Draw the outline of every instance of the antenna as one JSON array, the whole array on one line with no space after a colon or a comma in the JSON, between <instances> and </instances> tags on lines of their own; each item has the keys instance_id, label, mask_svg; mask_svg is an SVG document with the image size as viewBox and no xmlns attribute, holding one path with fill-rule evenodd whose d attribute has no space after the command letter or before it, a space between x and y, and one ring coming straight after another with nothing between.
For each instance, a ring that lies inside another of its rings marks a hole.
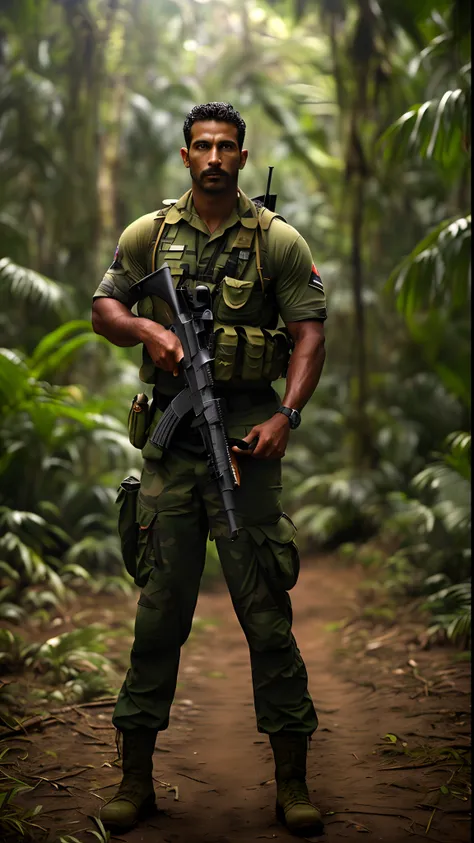
<instances>
[{"instance_id":1,"label":"antenna","mask_svg":"<svg viewBox=\"0 0 474 843\"><path fill-rule=\"evenodd\" d=\"M270 198L270 193L272 177L274 167L273 166L269 166L269 171L266 189L265 195L263 203L265 207L268 207L268 203Z\"/></svg>"}]
</instances>

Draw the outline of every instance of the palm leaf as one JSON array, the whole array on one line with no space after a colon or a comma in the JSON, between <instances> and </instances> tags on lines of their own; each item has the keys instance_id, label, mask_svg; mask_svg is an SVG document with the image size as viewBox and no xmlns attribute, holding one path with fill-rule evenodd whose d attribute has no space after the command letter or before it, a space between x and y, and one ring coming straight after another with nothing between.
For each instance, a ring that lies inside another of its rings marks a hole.
<instances>
[{"instance_id":1,"label":"palm leaf","mask_svg":"<svg viewBox=\"0 0 474 843\"><path fill-rule=\"evenodd\" d=\"M64 311L70 294L67 288L31 269L20 266L14 263L7 256L0 260L0 290L6 291L16 300L25 302L45 310L49 310L57 313Z\"/></svg>"},{"instance_id":2,"label":"palm leaf","mask_svg":"<svg viewBox=\"0 0 474 843\"><path fill-rule=\"evenodd\" d=\"M28 387L28 370L19 356L9 349L0 349L0 395L3 411L9 406L15 406L24 395L25 391Z\"/></svg>"},{"instance_id":3,"label":"palm leaf","mask_svg":"<svg viewBox=\"0 0 474 843\"><path fill-rule=\"evenodd\" d=\"M459 217L444 221L428 234L402 262L393 271L388 281L388 286L393 289L397 297L397 307L407 318L420 311L432 308L462 309L468 306L470 297L471 241L471 214L464 217Z\"/></svg>"},{"instance_id":4,"label":"palm leaf","mask_svg":"<svg viewBox=\"0 0 474 843\"><path fill-rule=\"evenodd\" d=\"M470 90L460 87L446 92L438 99L434 99L414 106L397 120L382 136L379 143L383 145L386 160L390 163L405 162L407 157L418 157L432 159L447 167L463 160L470 143Z\"/></svg>"},{"instance_id":5,"label":"palm leaf","mask_svg":"<svg viewBox=\"0 0 474 843\"><path fill-rule=\"evenodd\" d=\"M47 334L37 345L31 357L30 364L34 367L40 363L60 346L62 342L78 331L91 331L91 326L89 322L85 320L72 320L62 325L55 330Z\"/></svg>"}]
</instances>

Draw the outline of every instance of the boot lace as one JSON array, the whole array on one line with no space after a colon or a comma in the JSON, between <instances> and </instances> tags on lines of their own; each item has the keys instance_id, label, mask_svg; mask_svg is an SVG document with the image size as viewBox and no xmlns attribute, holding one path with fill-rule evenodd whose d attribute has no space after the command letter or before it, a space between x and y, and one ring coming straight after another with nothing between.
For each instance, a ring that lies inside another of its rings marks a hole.
<instances>
[{"instance_id":1,"label":"boot lace","mask_svg":"<svg viewBox=\"0 0 474 843\"><path fill-rule=\"evenodd\" d=\"M286 810L298 804L309 804L309 796L306 783L297 779L291 779L284 782L279 789L279 800Z\"/></svg>"}]
</instances>

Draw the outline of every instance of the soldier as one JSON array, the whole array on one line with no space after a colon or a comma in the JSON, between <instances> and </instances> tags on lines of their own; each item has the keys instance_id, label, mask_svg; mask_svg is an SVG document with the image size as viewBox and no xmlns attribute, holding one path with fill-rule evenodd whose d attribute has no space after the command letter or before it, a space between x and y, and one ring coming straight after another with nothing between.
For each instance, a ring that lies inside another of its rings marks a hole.
<instances>
[{"instance_id":1,"label":"soldier","mask_svg":"<svg viewBox=\"0 0 474 843\"><path fill-rule=\"evenodd\" d=\"M326 312L323 286L304 238L278 215L251 201L238 187L238 175L249 157L243 146L246 124L229 103L211 103L194 107L186 118L181 158L191 177L191 189L178 200L131 223L122 234L112 263L93 297L93 329L119 347L143 344L142 381L153 384L152 425L184 384L178 367L184 352L175 334L164 327L168 322L159 299L146 299L138 304L138 316L131 312L130 286L167 261L176 284L186 268L189 285L207 284L213 297L215 352L214 374L216 395L224 400L227 435L257 444L250 453L234 447L242 480L234 495L240 526L238 538L231 543L216 486L209 473L202 444L188 418L183 419L165 453L147 441L142 451L144 460L136 517L140 527L136 553L136 581L142 588L138 604L131 662L112 719L123 740L123 779L116 795L101 809L104 826L125 832L155 807L151 761L158 732L167 728L176 685L181 647L189 635L205 559L207 536L215 541L233 605L249 646L258 732L268 733L274 756L278 817L296 834L322 831L321 813L310 802L305 779L308 740L317 728L317 717L308 691L306 669L291 630L292 614L288 591L296 582L300 566L293 525L281 508L281 465L291 430L300 425L300 413L317 386L324 362L324 323ZM270 383L287 372L286 389L282 405Z\"/></svg>"}]
</instances>

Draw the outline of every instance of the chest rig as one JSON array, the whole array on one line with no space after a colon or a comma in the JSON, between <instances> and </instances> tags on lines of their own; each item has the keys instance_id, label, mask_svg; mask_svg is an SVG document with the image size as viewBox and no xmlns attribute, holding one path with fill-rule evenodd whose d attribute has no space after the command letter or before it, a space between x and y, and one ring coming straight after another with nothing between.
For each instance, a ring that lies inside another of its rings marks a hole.
<instances>
[{"instance_id":1,"label":"chest rig","mask_svg":"<svg viewBox=\"0 0 474 843\"><path fill-rule=\"evenodd\" d=\"M214 372L215 380L234 384L268 382L286 374L291 344L286 329L277 329L278 313L273 281L268 272L266 236L273 219L280 216L263 207L257 207L257 216L251 212L240 218L239 225L229 228L213 242L202 245L203 234L185 221L173 205L157 212L154 231L148 254L148 272L152 272L166 261L176 286L185 272L187 286L192 289L198 284L205 284L209 287L213 303L215 351ZM155 383L159 390L169 393L171 382L164 372L155 370L144 349L144 362L140 376L144 381ZM166 324L166 309L158 298L140 302L139 314L150 317L162 324ZM173 393L178 384L174 378Z\"/></svg>"}]
</instances>

